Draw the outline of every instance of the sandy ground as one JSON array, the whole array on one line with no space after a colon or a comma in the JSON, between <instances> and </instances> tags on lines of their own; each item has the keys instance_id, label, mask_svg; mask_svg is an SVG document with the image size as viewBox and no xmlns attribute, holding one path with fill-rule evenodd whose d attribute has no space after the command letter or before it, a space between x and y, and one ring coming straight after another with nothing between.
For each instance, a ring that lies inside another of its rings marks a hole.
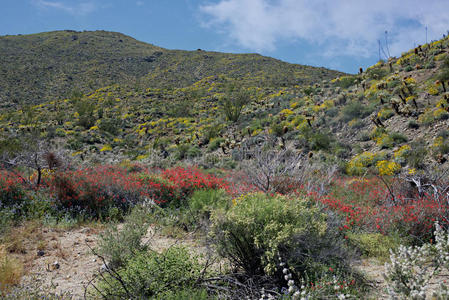
<instances>
[{"instance_id":1,"label":"sandy ground","mask_svg":"<svg viewBox=\"0 0 449 300\"><path fill-rule=\"evenodd\" d=\"M58 294L67 293L74 295L74 299L83 299L84 295L84 288L92 277L102 266L103 262L94 255L89 247L95 247L97 239L97 231L88 227L84 228L62 232L49 230L43 233L43 238L48 241L48 246L43 249L44 255L38 256L37 251L34 259L28 269L27 275L23 277L22 282L24 285L37 282L41 286L48 290Z\"/></svg>"},{"instance_id":2,"label":"sandy ground","mask_svg":"<svg viewBox=\"0 0 449 300\"><path fill-rule=\"evenodd\" d=\"M99 230L86 227L67 231L60 231L49 229L43 229L41 237L47 245L43 250L45 255L41 256L37 255L38 250L34 251L34 256L28 260L27 269L27 273L22 280L23 285L37 284L47 290L59 294L69 293L73 295L72 299L84 299L85 288L88 284L99 272L103 265L103 261L94 254L91 249L95 247L98 239ZM176 239L158 235L154 232L153 228L149 228L148 232L143 241L149 244L152 249L159 251L180 243L180 241ZM192 236L186 235L182 240L182 244L190 248L195 248L195 252L206 253L207 249L199 245Z\"/></svg>"},{"instance_id":3,"label":"sandy ground","mask_svg":"<svg viewBox=\"0 0 449 300\"><path fill-rule=\"evenodd\" d=\"M100 270L103 264L102 260L94 255L91 249L95 247L100 229L85 227L66 231L53 229L42 229L39 235L42 244L46 245L41 256L37 255L38 249L30 249L27 255L24 255L27 273L22 280L23 285L37 284L46 290L60 294L69 293L74 296L70 299L84 299L85 288L89 282ZM374 259L360 261L362 262L356 267L363 272L373 287L370 299L387 299L386 285L383 275L385 266ZM192 249L197 253L207 254L207 250L192 235L187 235L180 239L175 239L157 234L151 226L143 241L149 243L151 248L158 251L180 243ZM449 274L439 274L432 282L429 292L429 296L439 283L449 279Z\"/></svg>"}]
</instances>

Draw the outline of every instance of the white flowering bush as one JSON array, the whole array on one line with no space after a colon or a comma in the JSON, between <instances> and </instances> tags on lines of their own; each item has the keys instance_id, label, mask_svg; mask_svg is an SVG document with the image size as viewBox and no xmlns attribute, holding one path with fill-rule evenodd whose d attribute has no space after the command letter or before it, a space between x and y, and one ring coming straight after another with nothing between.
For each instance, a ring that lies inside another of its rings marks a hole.
<instances>
[{"instance_id":1,"label":"white flowering bush","mask_svg":"<svg viewBox=\"0 0 449 300\"><path fill-rule=\"evenodd\" d=\"M291 271L283 261L279 257L279 266L282 270L287 287L282 288L283 295L278 294L274 295L262 288L259 300L284 299L298 300L321 299L356 299L357 297L351 294L350 285L344 281L338 279L337 276L333 275L330 281L324 279L315 285L308 286L304 284L297 284L293 278Z\"/></svg>"},{"instance_id":2,"label":"white flowering bush","mask_svg":"<svg viewBox=\"0 0 449 300\"><path fill-rule=\"evenodd\" d=\"M391 263L386 263L385 268L386 272L384 276L388 283L387 291L391 299L426 299L426 293L428 289L430 281L434 275L438 274L443 268L448 268L449 264L449 234L442 229L440 225L436 222L435 229L435 244L425 244L419 247L407 246L401 245L396 252L390 250L390 257ZM433 293L434 299L448 299L449 294L447 286L441 285L439 289Z\"/></svg>"}]
</instances>

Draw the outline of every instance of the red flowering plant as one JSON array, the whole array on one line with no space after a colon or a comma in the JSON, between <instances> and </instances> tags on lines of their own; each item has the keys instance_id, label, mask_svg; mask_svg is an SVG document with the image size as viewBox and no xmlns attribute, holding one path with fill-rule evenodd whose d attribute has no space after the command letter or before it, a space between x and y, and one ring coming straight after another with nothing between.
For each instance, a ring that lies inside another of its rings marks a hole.
<instances>
[{"instance_id":1,"label":"red flowering plant","mask_svg":"<svg viewBox=\"0 0 449 300\"><path fill-rule=\"evenodd\" d=\"M91 214L98 216L105 210L113 206L126 210L127 208L149 196L144 185L142 180L132 174L129 173L123 168L111 166L100 166L92 168L82 169L74 171L58 172L53 175L50 182L50 190L58 205L67 208L78 210L86 210Z\"/></svg>"},{"instance_id":2,"label":"red flowering plant","mask_svg":"<svg viewBox=\"0 0 449 300\"><path fill-rule=\"evenodd\" d=\"M334 185L332 191L322 196L312 192L308 196L325 205L326 208L337 212L345 219L345 223L341 230L348 230L355 227L372 232L379 232L385 234L392 232L399 232L411 237L418 241L428 240L432 235L433 224L438 221L442 224L448 224L449 208L443 194L425 193L420 194L412 189L405 194L404 190L391 187L407 184L398 178L391 178L388 186L384 184L385 179L381 180L376 177L366 179L352 178L340 178L334 181Z\"/></svg>"},{"instance_id":3,"label":"red flowering plant","mask_svg":"<svg viewBox=\"0 0 449 300\"><path fill-rule=\"evenodd\" d=\"M170 204L174 206L178 207L183 205L182 201L185 201L188 197L192 195L195 190L210 189L224 189L228 190L229 187L225 180L222 179L210 174L206 174L202 172L196 168L188 168L177 167L165 170L159 175L164 179L171 183L176 189L178 198L173 198Z\"/></svg>"},{"instance_id":4,"label":"red flowering plant","mask_svg":"<svg viewBox=\"0 0 449 300\"><path fill-rule=\"evenodd\" d=\"M113 206L125 210L139 202L148 201L164 206L169 205L178 206L197 189L206 189L225 188L226 184L223 180L211 175L207 175L194 168L174 168L163 171L158 174L154 174L149 169L139 168L137 173L124 168L113 166L96 166L98 167L55 173L50 182L50 189L59 206L77 210L86 210L91 214L98 216L104 211Z\"/></svg>"},{"instance_id":5,"label":"red flowering plant","mask_svg":"<svg viewBox=\"0 0 449 300\"><path fill-rule=\"evenodd\" d=\"M25 183L24 179L20 174L9 171L0 171L0 209L5 208L12 208L17 210L21 208L26 200L27 196L26 192L24 188Z\"/></svg>"}]
</instances>

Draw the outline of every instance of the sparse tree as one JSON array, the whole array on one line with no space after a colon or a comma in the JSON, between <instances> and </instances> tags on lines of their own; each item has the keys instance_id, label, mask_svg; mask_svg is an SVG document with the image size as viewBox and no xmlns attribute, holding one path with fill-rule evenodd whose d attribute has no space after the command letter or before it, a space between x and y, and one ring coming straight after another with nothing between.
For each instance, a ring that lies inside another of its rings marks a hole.
<instances>
[{"instance_id":1,"label":"sparse tree","mask_svg":"<svg viewBox=\"0 0 449 300\"><path fill-rule=\"evenodd\" d=\"M43 170L46 169L53 170L67 167L64 160L61 158L65 156L61 150L53 150L49 142L39 138L38 133L34 132L29 134L20 136L16 135L4 136L1 138L0 149L0 168L7 169L14 171L18 168L26 168L35 171L37 174L35 182L30 182L31 185L39 186L42 181ZM25 180L25 182L29 182L29 180Z\"/></svg>"},{"instance_id":2,"label":"sparse tree","mask_svg":"<svg viewBox=\"0 0 449 300\"><path fill-rule=\"evenodd\" d=\"M252 98L250 91L249 91L243 87L238 87L234 84L230 84L226 89L225 95L219 99L219 103L227 120L234 122L237 122L241 114L244 107L250 103Z\"/></svg>"},{"instance_id":3,"label":"sparse tree","mask_svg":"<svg viewBox=\"0 0 449 300\"><path fill-rule=\"evenodd\" d=\"M319 168L318 166L314 166L304 155L299 153L290 143L281 148L277 148L277 139L271 136L267 136L262 138L253 145L243 147L242 156L246 159L241 163L250 183L262 191L268 193L278 192L285 193L296 189L302 186L309 191L314 190L320 194L324 194L336 172L336 167ZM313 172L316 175L312 176Z\"/></svg>"}]
</instances>

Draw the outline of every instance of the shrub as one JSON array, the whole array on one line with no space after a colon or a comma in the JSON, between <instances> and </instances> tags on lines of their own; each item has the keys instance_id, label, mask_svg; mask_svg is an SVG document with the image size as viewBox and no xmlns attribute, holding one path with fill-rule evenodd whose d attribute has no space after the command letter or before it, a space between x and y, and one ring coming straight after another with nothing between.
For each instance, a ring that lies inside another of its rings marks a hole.
<instances>
[{"instance_id":1,"label":"shrub","mask_svg":"<svg viewBox=\"0 0 449 300\"><path fill-rule=\"evenodd\" d=\"M197 190L208 189L216 189L227 188L227 185L224 180L221 179L209 174L205 174L194 168L189 168L175 167L177 168L167 169L161 173L161 178L168 180L171 184L175 187L179 197L171 200L171 202L167 201L163 201L163 203L169 203L173 206L178 207L182 205L186 205L188 203L183 203L180 201L185 201L193 192Z\"/></svg>"},{"instance_id":2,"label":"shrub","mask_svg":"<svg viewBox=\"0 0 449 300\"><path fill-rule=\"evenodd\" d=\"M231 202L224 190L207 189L205 190L199 190L195 191L189 200L189 207L193 212L202 214L206 214L210 213L213 209L217 208L221 208L228 209Z\"/></svg>"},{"instance_id":3,"label":"shrub","mask_svg":"<svg viewBox=\"0 0 449 300\"><path fill-rule=\"evenodd\" d=\"M94 168L75 171L68 171L55 173L50 183L51 192L56 199L58 207L70 209L74 214L84 210L89 214L93 216L99 217L107 211L112 206L120 207L125 210L132 202L136 202L138 196L133 194L135 186L125 185L128 181L125 175L119 171L106 168Z\"/></svg>"},{"instance_id":4,"label":"shrub","mask_svg":"<svg viewBox=\"0 0 449 300\"><path fill-rule=\"evenodd\" d=\"M412 247L400 246L398 250L391 253L390 257L391 263L385 265L385 274L384 276L387 281L388 293L391 298L409 299L426 299L426 294L433 276L445 269L449 269L449 236L447 232L444 232L440 225L436 222L434 235L435 237L435 243ZM447 287L440 285L440 289L434 292L432 299L446 299L448 295Z\"/></svg>"},{"instance_id":5,"label":"shrub","mask_svg":"<svg viewBox=\"0 0 449 300\"><path fill-rule=\"evenodd\" d=\"M379 175L384 176L389 176L393 175L398 172L399 172L401 168L400 164L399 164L395 162L385 160L381 160L376 163L377 170L378 168Z\"/></svg>"},{"instance_id":6,"label":"shrub","mask_svg":"<svg viewBox=\"0 0 449 300\"><path fill-rule=\"evenodd\" d=\"M249 91L242 87L237 88L235 85L229 85L225 94L220 100L219 103L224 114L227 120L234 122L237 122L239 118L244 107L251 102L251 94Z\"/></svg>"},{"instance_id":7,"label":"shrub","mask_svg":"<svg viewBox=\"0 0 449 300\"><path fill-rule=\"evenodd\" d=\"M416 121L412 120L408 122L407 127L411 129L417 129L419 128L419 124Z\"/></svg>"},{"instance_id":8,"label":"shrub","mask_svg":"<svg viewBox=\"0 0 449 300\"><path fill-rule=\"evenodd\" d=\"M408 138L404 135L400 133L396 132L394 132L390 134L390 136L396 144L399 144L404 143L408 141Z\"/></svg>"},{"instance_id":9,"label":"shrub","mask_svg":"<svg viewBox=\"0 0 449 300\"><path fill-rule=\"evenodd\" d=\"M75 101L74 106L74 107L79 118L78 120L78 124L86 129L88 129L95 125L96 120L94 116L95 103L91 102L90 99L86 99L82 100L80 99Z\"/></svg>"},{"instance_id":10,"label":"shrub","mask_svg":"<svg viewBox=\"0 0 449 300\"><path fill-rule=\"evenodd\" d=\"M346 105L342 110L342 117L341 117L344 122L348 122L354 119L356 119L363 118L367 116L371 113L372 109L366 106L359 102L355 101L354 101Z\"/></svg>"},{"instance_id":11,"label":"shrub","mask_svg":"<svg viewBox=\"0 0 449 300\"><path fill-rule=\"evenodd\" d=\"M18 175L14 173L6 171L0 171L0 209L5 208L14 208L20 211L23 207L27 199L26 191L22 188L25 184L24 179Z\"/></svg>"},{"instance_id":12,"label":"shrub","mask_svg":"<svg viewBox=\"0 0 449 300\"><path fill-rule=\"evenodd\" d=\"M117 274L107 273L97 287L104 297L108 299L171 299L181 299L174 296L186 294L187 289L192 293L188 296L199 295L203 300L205 292L201 289L198 290L194 289L196 283L201 274L201 266L197 257L190 255L188 251L184 248L179 246L175 246L165 250L161 253L154 251L140 253L130 258L126 265L117 271Z\"/></svg>"},{"instance_id":13,"label":"shrub","mask_svg":"<svg viewBox=\"0 0 449 300\"><path fill-rule=\"evenodd\" d=\"M345 89L355 84L357 78L354 76L344 76L340 77L336 80L335 81L336 85L340 87Z\"/></svg>"},{"instance_id":14,"label":"shrub","mask_svg":"<svg viewBox=\"0 0 449 300\"><path fill-rule=\"evenodd\" d=\"M309 137L310 139L310 143L312 150L329 150L333 141L334 141L331 135L325 132L318 132L313 134Z\"/></svg>"},{"instance_id":15,"label":"shrub","mask_svg":"<svg viewBox=\"0 0 449 300\"><path fill-rule=\"evenodd\" d=\"M217 150L225 140L224 138L213 138L212 140L211 138L208 148L208 150L212 152L213 151Z\"/></svg>"},{"instance_id":16,"label":"shrub","mask_svg":"<svg viewBox=\"0 0 449 300\"><path fill-rule=\"evenodd\" d=\"M0 296L6 295L8 291L20 282L22 276L23 268L21 263L10 257L3 248L0 248Z\"/></svg>"},{"instance_id":17,"label":"shrub","mask_svg":"<svg viewBox=\"0 0 449 300\"><path fill-rule=\"evenodd\" d=\"M145 210L137 207L126 218L125 223L121 229L116 225L112 225L104 232L100 236L98 244L98 252L107 260L109 268L115 269L126 264L127 260L136 254L147 250L147 245L142 244L142 239L147 232L149 225Z\"/></svg>"},{"instance_id":18,"label":"shrub","mask_svg":"<svg viewBox=\"0 0 449 300\"><path fill-rule=\"evenodd\" d=\"M364 256L376 258L382 261L387 261L389 257L390 253L390 249L397 249L399 245L400 240L396 237L385 235L378 233L361 233L357 234L353 233L349 233L348 237L351 243L353 243L356 248L359 249Z\"/></svg>"},{"instance_id":19,"label":"shrub","mask_svg":"<svg viewBox=\"0 0 449 300\"><path fill-rule=\"evenodd\" d=\"M229 211L219 210L213 212L212 219L211 237L216 245L219 253L226 258L230 260L234 267L242 269L250 276L254 275L273 274L276 270L276 261L282 249L290 249L294 251L300 251L302 245L294 245L292 237L306 234L312 236L322 236L326 230L325 217L316 207L312 207L306 200L293 199L282 196L270 196L260 193L252 193L240 197Z\"/></svg>"},{"instance_id":20,"label":"shrub","mask_svg":"<svg viewBox=\"0 0 449 300\"><path fill-rule=\"evenodd\" d=\"M110 134L115 136L119 134L119 131L122 126L122 123L120 119L116 118L103 118L98 126L102 131L110 133Z\"/></svg>"},{"instance_id":21,"label":"shrub","mask_svg":"<svg viewBox=\"0 0 449 300\"><path fill-rule=\"evenodd\" d=\"M384 158L384 154L380 152L381 153L362 152L351 159L346 168L347 173L351 175L363 175L363 173L367 172L369 167L370 167L376 164L376 163Z\"/></svg>"},{"instance_id":22,"label":"shrub","mask_svg":"<svg viewBox=\"0 0 449 300\"><path fill-rule=\"evenodd\" d=\"M418 140L410 144L411 150L407 158L407 163L408 163L410 167L415 168L421 169L425 167L425 158L428 152L426 144L427 143L423 140Z\"/></svg>"}]
</instances>

